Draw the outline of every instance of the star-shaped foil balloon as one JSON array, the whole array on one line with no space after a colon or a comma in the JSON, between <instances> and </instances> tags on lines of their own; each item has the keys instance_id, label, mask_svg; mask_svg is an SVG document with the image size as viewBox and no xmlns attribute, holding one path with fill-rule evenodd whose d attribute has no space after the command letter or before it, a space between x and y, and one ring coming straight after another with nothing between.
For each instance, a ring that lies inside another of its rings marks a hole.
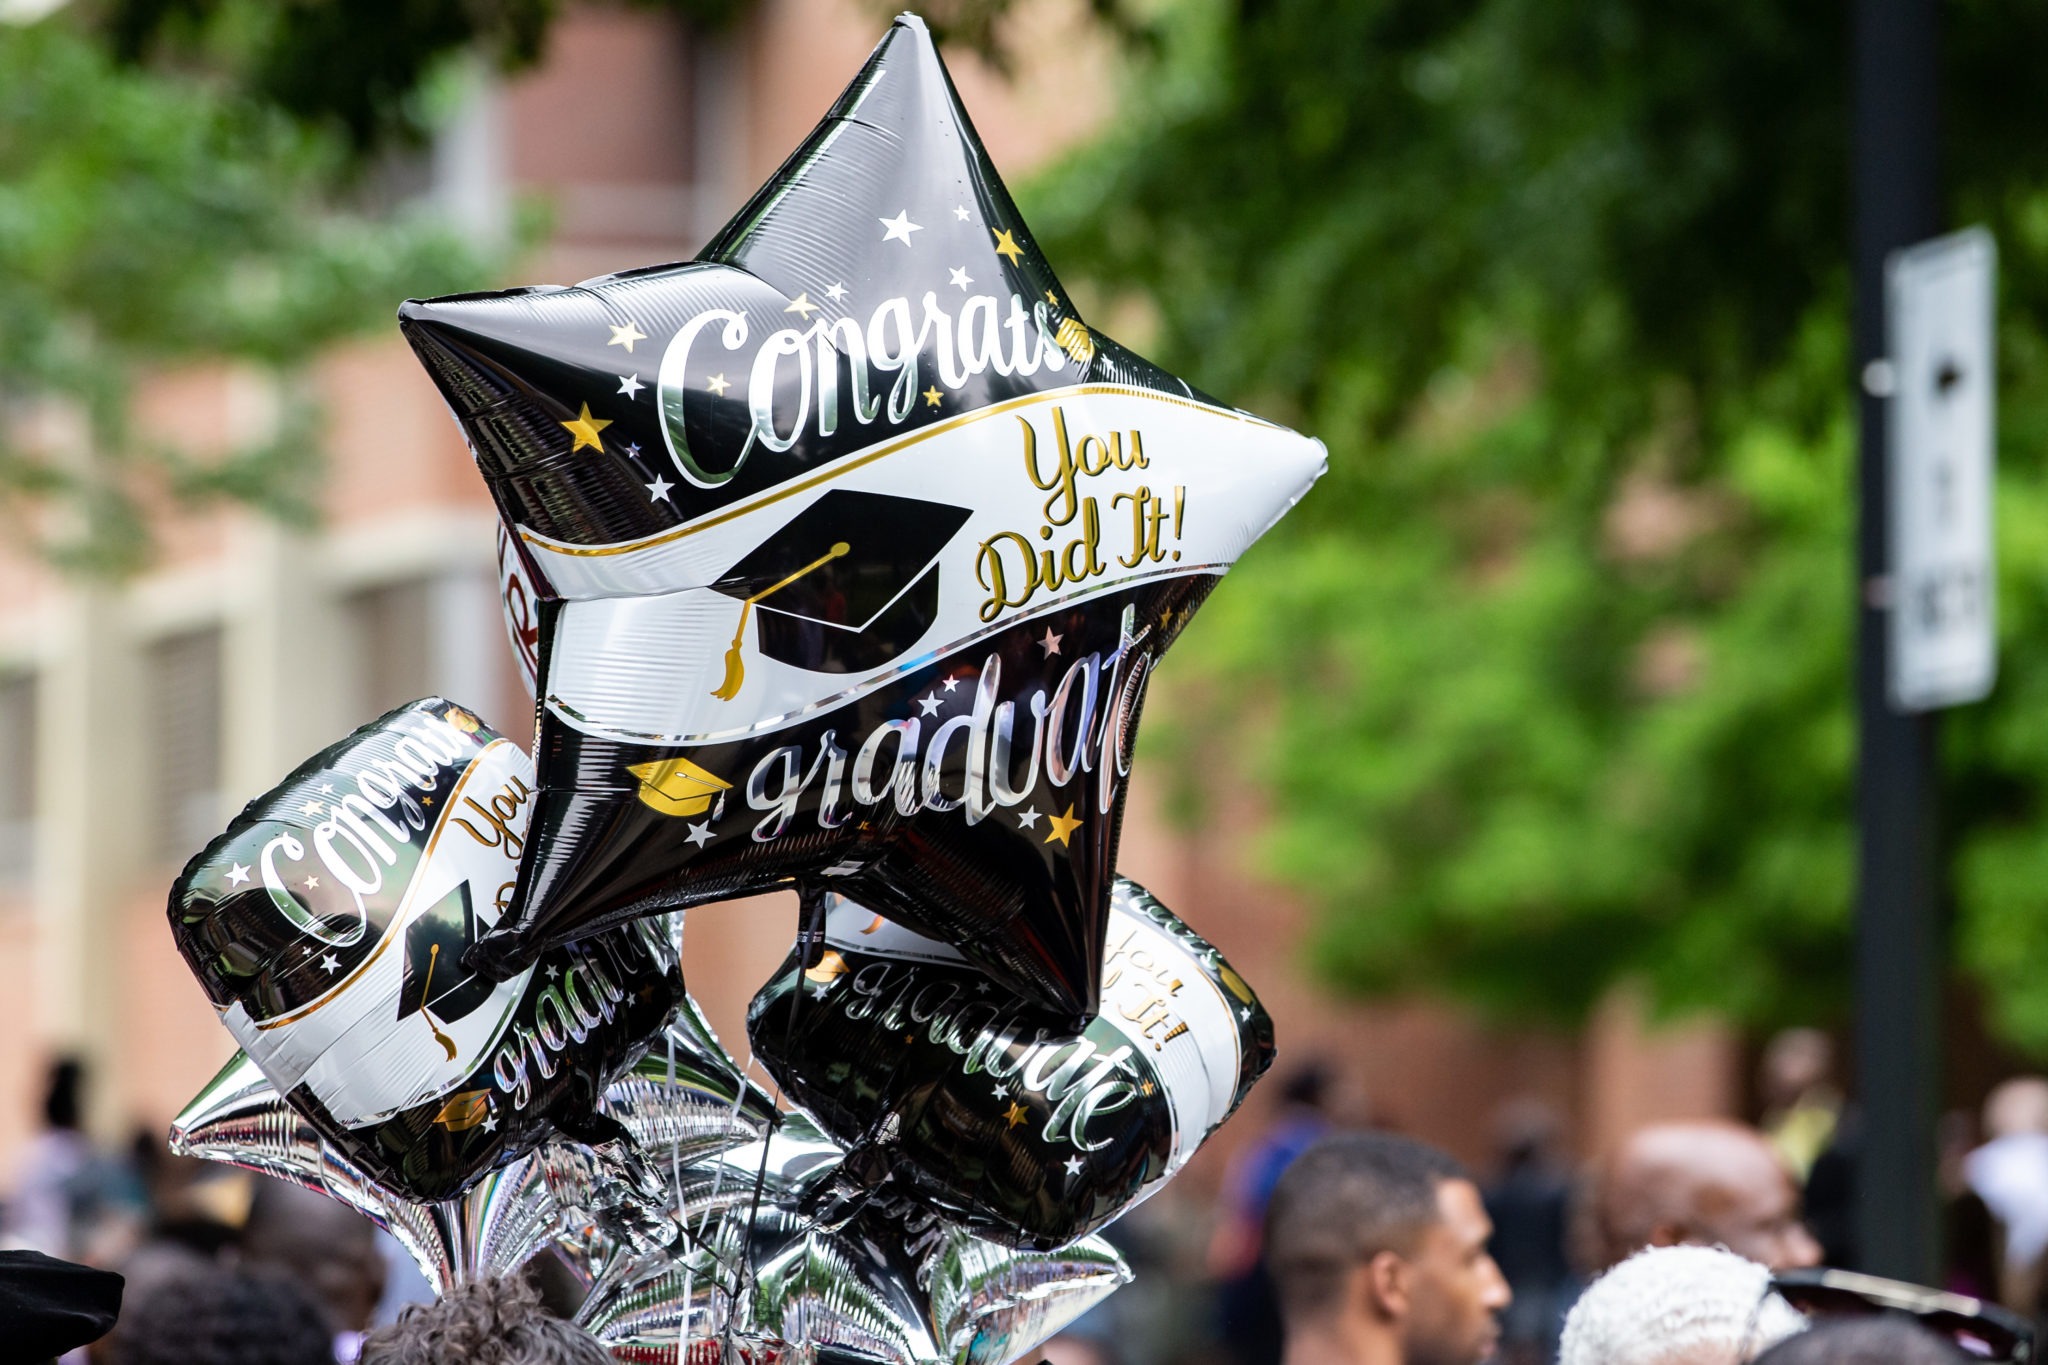
<instances>
[{"instance_id":1,"label":"star-shaped foil balloon","mask_svg":"<svg viewBox=\"0 0 2048 1365\"><path fill-rule=\"evenodd\" d=\"M1072 1018L1094 1010L1130 745L1150 670L1228 565L1302 494L1324 466L1321 444L1211 400L1090 328L1077 313L987 158L921 21L901 17L821 125L696 261L555 287L407 303L401 327L462 423L514 542L518 573L532 596L541 711L537 806L512 913L474 953L487 972L515 971L544 947L638 914L784 887L839 890L957 948L1025 997Z\"/></svg>"}]
</instances>

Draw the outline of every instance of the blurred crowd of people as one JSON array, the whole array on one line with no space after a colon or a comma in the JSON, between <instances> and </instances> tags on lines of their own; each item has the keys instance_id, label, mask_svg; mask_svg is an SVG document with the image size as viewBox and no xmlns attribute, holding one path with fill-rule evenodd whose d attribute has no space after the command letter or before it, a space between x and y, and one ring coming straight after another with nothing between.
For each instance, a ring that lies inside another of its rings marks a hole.
<instances>
[{"instance_id":1,"label":"blurred crowd of people","mask_svg":"<svg viewBox=\"0 0 2048 1365\"><path fill-rule=\"evenodd\" d=\"M1917 1288L1840 1272L1854 1269L1855 1114L1836 1082L1827 1037L1795 1030L1763 1052L1760 1125L1702 1119L1647 1125L1583 1168L1568 1162L1557 1114L1532 1099L1505 1102L1494 1117L1494 1161L1484 1175L1371 1121L1361 1097L1334 1068L1313 1064L1276 1079L1265 1126L1237 1152L1219 1197L1162 1196L1111 1228L1139 1273L1136 1281L1041 1350L1051 1365L1728 1365L2015 1359L2048 1282L2048 1079L2026 1076L2001 1085L1984 1105L1982 1143L1959 1118L1945 1124L1942 1174L1948 1249L1941 1285ZM82 1132L83 1073L65 1062L51 1073L41 1132L27 1145L1 1216L0 1311L25 1359L38 1359L7 1296L24 1284L80 1297L60 1320L75 1332L111 1282L116 1301L90 1346L63 1356L68 1365L297 1365L604 1361L604 1351L565 1321L578 1293L572 1275L551 1261L516 1282L474 1287L439 1304L396 1242L338 1203L288 1185L170 1157L152 1132L120 1156L98 1151ZM80 1281L61 1262L117 1270L122 1280Z\"/></svg>"}]
</instances>

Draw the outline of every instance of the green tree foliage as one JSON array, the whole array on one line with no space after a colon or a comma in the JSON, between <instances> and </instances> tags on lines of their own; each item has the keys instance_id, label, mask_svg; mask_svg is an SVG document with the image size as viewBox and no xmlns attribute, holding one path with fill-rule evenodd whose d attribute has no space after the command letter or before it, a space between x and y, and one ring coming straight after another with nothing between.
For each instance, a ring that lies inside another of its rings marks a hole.
<instances>
[{"instance_id":1,"label":"green tree foliage","mask_svg":"<svg viewBox=\"0 0 2048 1365\"><path fill-rule=\"evenodd\" d=\"M152 367L203 357L242 360L285 375L338 336L387 322L398 299L480 283L482 262L448 233L414 215L374 219L338 213L330 195L343 159L334 140L310 134L275 112L187 78L120 69L61 16L29 27L0 25L0 526L15 544L31 543L69 568L117 573L141 566L150 550L145 506L161 493L189 499L232 495L302 519L309 514L316 425L305 402L288 402L276 436L256 447L203 458L174 448L132 420L134 385ZM33 439L34 415L55 406L82 415L89 436L55 444Z\"/></svg>"},{"instance_id":2,"label":"green tree foliage","mask_svg":"<svg viewBox=\"0 0 2048 1365\"><path fill-rule=\"evenodd\" d=\"M1491 1007L1571 1018L1618 979L1641 979L1666 1009L1713 1008L1757 1024L1827 1015L1845 996L1853 870L1851 644L1853 418L1848 402L1846 10L1762 1L1174 0L1106 138L1038 186L1033 218L1050 257L1154 322L1156 356L1202 386L1295 423L1329 443L1331 474L1213 598L1166 670L1148 736L1157 755L1213 782L1218 763L1251 772L1271 800L1267 863L1321 908L1316 960L1336 984L1366 993L1444 988ZM1989 223L2003 249L2000 535L2003 674L1994 700L1954 716L1946 729L1959 948L2011 1040L2048 1052L2048 477L2040 431L2048 419L2048 118L2025 71L2048 41L2048 7L2008 0L1947 5L1947 163L1956 218Z\"/></svg>"}]
</instances>

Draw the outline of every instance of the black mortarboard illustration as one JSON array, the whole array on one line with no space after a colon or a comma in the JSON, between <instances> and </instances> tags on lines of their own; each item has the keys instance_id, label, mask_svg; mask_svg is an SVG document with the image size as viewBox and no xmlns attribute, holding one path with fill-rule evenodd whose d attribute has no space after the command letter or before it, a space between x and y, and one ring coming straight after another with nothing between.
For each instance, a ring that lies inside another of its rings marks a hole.
<instances>
[{"instance_id":1,"label":"black mortarboard illustration","mask_svg":"<svg viewBox=\"0 0 2048 1365\"><path fill-rule=\"evenodd\" d=\"M488 999L495 985L487 978L466 971L461 964L462 956L478 934L468 883L464 881L412 921L407 928L398 1016L399 1020L424 1011L433 1032L452 1060L456 1054L455 1043L442 1032L441 1024L450 1024L467 1016Z\"/></svg>"},{"instance_id":2,"label":"black mortarboard illustration","mask_svg":"<svg viewBox=\"0 0 2048 1365\"><path fill-rule=\"evenodd\" d=\"M733 566L713 587L742 604L722 686L713 694L730 700L744 680L740 649L749 618L757 622L758 648L769 658L806 670L841 673L877 668L908 650L937 618L939 581L938 554L970 515L968 508L872 492L835 490L824 495Z\"/></svg>"}]
</instances>

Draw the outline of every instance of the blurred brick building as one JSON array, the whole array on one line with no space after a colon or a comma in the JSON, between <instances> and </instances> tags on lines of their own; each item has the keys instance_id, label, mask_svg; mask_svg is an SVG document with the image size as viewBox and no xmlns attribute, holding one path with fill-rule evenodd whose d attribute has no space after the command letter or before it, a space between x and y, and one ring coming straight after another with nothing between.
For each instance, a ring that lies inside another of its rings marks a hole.
<instances>
[{"instance_id":1,"label":"blurred brick building","mask_svg":"<svg viewBox=\"0 0 2048 1365\"><path fill-rule=\"evenodd\" d=\"M333 354L312 375L330 424L326 522L306 536L233 510L166 521L161 561L142 579L113 589L60 582L32 563L0 558L0 992L14 1037L0 1052L0 1191L36 1118L43 1066L59 1050L85 1055L93 1071L93 1125L108 1136L163 1126L233 1049L173 948L164 921L165 892L177 869L238 807L316 749L393 705L433 691L464 700L515 737L530 733L530 705L513 670L494 595L492 511L453 423L395 331ZM536 73L479 91L430 156L407 174L474 232L497 232L518 197L539 194L554 204L556 235L520 277L558 282L689 255L806 134L881 33L886 16L853 0L764 0L738 34L710 41L647 12L590 6L568 16ZM1122 864L1224 950L1261 992L1278 1020L1284 1060L1323 1056L1361 1084L1377 1115L1484 1164L1491 1113L1503 1099L1534 1094L1558 1106L1580 1151L1593 1151L1648 1116L1728 1111L1741 1092L1734 1047L1711 1029L1647 1035L1622 999L1577 1037L1486 1031L1441 1005L1339 1005L1312 988L1295 959L1301 914L1246 872L1239 839L1166 826L1139 769ZM1020 66L1009 80L955 54L954 77L997 164L1013 181L1089 132L1113 109L1113 54L1088 33L1082 4L1045 0L1021 7L1011 39ZM794 899L769 898L691 912L686 969L728 1042L738 1045L744 1000L788 948ZM261 431L275 404L263 378L225 368L163 375L143 397L145 424L196 447ZM1256 1128L1259 1100L1189 1172L1190 1193L1213 1187L1229 1149ZM1216 813L1238 829L1255 811Z\"/></svg>"}]
</instances>

